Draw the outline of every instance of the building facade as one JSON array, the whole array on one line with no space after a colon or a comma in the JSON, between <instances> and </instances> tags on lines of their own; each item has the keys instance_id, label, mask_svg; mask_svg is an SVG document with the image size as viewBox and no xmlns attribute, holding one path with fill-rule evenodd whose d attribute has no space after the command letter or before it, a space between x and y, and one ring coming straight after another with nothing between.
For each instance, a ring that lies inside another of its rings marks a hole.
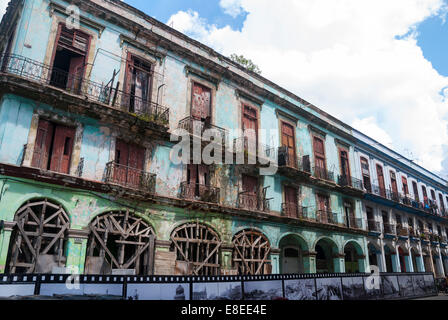
<instances>
[{"instance_id":1,"label":"building facade","mask_svg":"<svg viewBox=\"0 0 448 320\"><path fill-rule=\"evenodd\" d=\"M65 1L61 0L12 0L0 25L0 181L0 218L3 222L0 239L0 273L53 273L78 272L85 274L192 274L197 275L342 272L368 272L371 265L377 265L381 271L408 272L430 270L443 277L447 265L448 191L447 182L417 166L309 103L266 79L236 64L227 58L118 0ZM210 141L205 132L214 133L212 157L222 160L211 164L204 159L175 162L172 157L189 154L193 157L210 150ZM179 151L179 129L194 141ZM265 175L266 161L275 171Z\"/></svg>"}]
</instances>

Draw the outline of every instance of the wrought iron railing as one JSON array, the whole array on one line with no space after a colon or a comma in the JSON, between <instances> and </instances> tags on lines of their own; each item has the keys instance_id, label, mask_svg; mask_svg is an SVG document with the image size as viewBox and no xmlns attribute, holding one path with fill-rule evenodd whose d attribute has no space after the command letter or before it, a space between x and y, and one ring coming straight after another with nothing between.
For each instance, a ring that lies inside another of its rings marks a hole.
<instances>
[{"instance_id":1,"label":"wrought iron railing","mask_svg":"<svg viewBox=\"0 0 448 320\"><path fill-rule=\"evenodd\" d=\"M359 190L363 190L363 184L362 180L358 179L354 177L350 177L343 175L339 175L338 178L338 184L341 186L348 186Z\"/></svg>"},{"instance_id":2,"label":"wrought iron railing","mask_svg":"<svg viewBox=\"0 0 448 320\"><path fill-rule=\"evenodd\" d=\"M298 219L302 219L311 220L311 219L308 214L308 208L297 205L299 204L293 203L282 203L282 215L286 217Z\"/></svg>"},{"instance_id":3,"label":"wrought iron railing","mask_svg":"<svg viewBox=\"0 0 448 320\"><path fill-rule=\"evenodd\" d=\"M294 153L294 156L291 156L290 148L285 146L281 147L279 147L277 152L278 166L281 167L287 167L294 168L298 170L310 173L311 172L310 163L310 158L309 156L297 157Z\"/></svg>"},{"instance_id":4,"label":"wrought iron railing","mask_svg":"<svg viewBox=\"0 0 448 320\"><path fill-rule=\"evenodd\" d=\"M246 155L252 154L254 156L263 158L268 159L276 159L277 154L276 153L276 148L270 146L262 143L256 139L252 139L246 136L242 136L244 137L235 138L233 142L233 151L236 153L243 153Z\"/></svg>"},{"instance_id":5,"label":"wrought iron railing","mask_svg":"<svg viewBox=\"0 0 448 320\"><path fill-rule=\"evenodd\" d=\"M317 178L329 181L334 181L334 173L324 168L318 167L314 166L316 167L313 167L313 176Z\"/></svg>"},{"instance_id":6,"label":"wrought iron railing","mask_svg":"<svg viewBox=\"0 0 448 320\"><path fill-rule=\"evenodd\" d=\"M359 218L348 218L350 219L345 218L345 226L351 229L358 229L362 230L364 229L363 224L363 219Z\"/></svg>"},{"instance_id":7,"label":"wrought iron railing","mask_svg":"<svg viewBox=\"0 0 448 320\"><path fill-rule=\"evenodd\" d=\"M266 198L263 194L258 192L256 193L245 191L238 193L238 200L237 202L238 208L249 210L269 212L270 210L270 202L271 198Z\"/></svg>"},{"instance_id":8,"label":"wrought iron railing","mask_svg":"<svg viewBox=\"0 0 448 320\"><path fill-rule=\"evenodd\" d=\"M216 187L195 183L185 182L181 182L181 190L180 192L181 198L191 200L197 200L214 203L219 203L220 195L220 189Z\"/></svg>"},{"instance_id":9,"label":"wrought iron railing","mask_svg":"<svg viewBox=\"0 0 448 320\"><path fill-rule=\"evenodd\" d=\"M155 192L156 178L156 174L149 173L139 169L126 166L118 164L114 162L110 162L106 164L106 169L105 182L108 183L118 185L129 188L139 190L144 192L153 193Z\"/></svg>"},{"instance_id":10,"label":"wrought iron railing","mask_svg":"<svg viewBox=\"0 0 448 320\"><path fill-rule=\"evenodd\" d=\"M384 234L396 235L397 234L396 229L396 225L394 224L387 223L383 223L384 230Z\"/></svg>"},{"instance_id":11,"label":"wrought iron railing","mask_svg":"<svg viewBox=\"0 0 448 320\"><path fill-rule=\"evenodd\" d=\"M317 221L323 224L327 224L336 225L340 224L337 221L337 213L334 213L330 211L320 210L319 209L316 213L316 217Z\"/></svg>"},{"instance_id":12,"label":"wrought iron railing","mask_svg":"<svg viewBox=\"0 0 448 320\"><path fill-rule=\"evenodd\" d=\"M407 237L409 236L409 229L406 227L402 225L398 224L396 230L397 230L397 234L398 236Z\"/></svg>"},{"instance_id":13,"label":"wrought iron railing","mask_svg":"<svg viewBox=\"0 0 448 320\"><path fill-rule=\"evenodd\" d=\"M381 232L381 223L378 221L372 220L368 220L368 230L372 232Z\"/></svg>"},{"instance_id":14,"label":"wrought iron railing","mask_svg":"<svg viewBox=\"0 0 448 320\"><path fill-rule=\"evenodd\" d=\"M193 117L189 116L179 121L178 128L181 129L186 130L188 133L197 135L201 137L205 130L210 130L214 137L219 137L221 144L225 144L227 140L228 134L227 130L218 126L211 124L210 121L202 121Z\"/></svg>"},{"instance_id":15,"label":"wrought iron railing","mask_svg":"<svg viewBox=\"0 0 448 320\"><path fill-rule=\"evenodd\" d=\"M2 55L0 61L0 68L1 72L13 74L23 78L62 89L72 94L84 96L92 101L105 104L115 108L127 111L135 114L148 121L152 121L167 125L169 121L169 109L163 106L133 94L118 90L118 82L116 88L112 88L112 82L105 84L88 80L83 77L85 70L81 70L78 74L73 74L63 70L58 69L31 59L18 55Z\"/></svg>"}]
</instances>

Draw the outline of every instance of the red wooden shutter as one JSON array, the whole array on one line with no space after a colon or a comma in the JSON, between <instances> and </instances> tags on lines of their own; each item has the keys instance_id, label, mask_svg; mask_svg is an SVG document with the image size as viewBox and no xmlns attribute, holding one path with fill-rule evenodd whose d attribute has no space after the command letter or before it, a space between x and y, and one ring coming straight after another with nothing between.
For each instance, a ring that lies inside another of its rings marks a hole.
<instances>
[{"instance_id":1,"label":"red wooden shutter","mask_svg":"<svg viewBox=\"0 0 448 320\"><path fill-rule=\"evenodd\" d=\"M294 127L286 123L282 123L282 146L284 146L288 147L288 165L291 166L295 167L296 165L296 160L294 136Z\"/></svg>"},{"instance_id":2,"label":"red wooden shutter","mask_svg":"<svg viewBox=\"0 0 448 320\"><path fill-rule=\"evenodd\" d=\"M394 172L390 171L391 179L391 184L393 193L398 194L398 189L396 179L396 177Z\"/></svg>"},{"instance_id":3,"label":"red wooden shutter","mask_svg":"<svg viewBox=\"0 0 448 320\"><path fill-rule=\"evenodd\" d=\"M250 193L255 194L256 194L257 190L258 183L258 179L256 177L248 176L243 176L243 190Z\"/></svg>"},{"instance_id":4,"label":"red wooden shutter","mask_svg":"<svg viewBox=\"0 0 448 320\"><path fill-rule=\"evenodd\" d=\"M63 126L56 126L55 131L54 137L53 148L51 157L50 168L51 171L59 172L68 174L70 167L70 163L74 141L75 133L75 129Z\"/></svg>"},{"instance_id":5,"label":"red wooden shutter","mask_svg":"<svg viewBox=\"0 0 448 320\"><path fill-rule=\"evenodd\" d=\"M116 146L115 161L116 165L114 166L113 179L116 183L125 184L127 180L127 170L129 154L129 148L128 144L121 140L117 139L116 142Z\"/></svg>"},{"instance_id":6,"label":"red wooden shutter","mask_svg":"<svg viewBox=\"0 0 448 320\"><path fill-rule=\"evenodd\" d=\"M245 136L247 136L247 140L250 142L245 142L245 148L247 151L248 147L247 143L255 144L255 147L257 147L257 132L258 126L257 111L254 109L244 105L243 110L243 131L245 131Z\"/></svg>"},{"instance_id":7,"label":"red wooden shutter","mask_svg":"<svg viewBox=\"0 0 448 320\"><path fill-rule=\"evenodd\" d=\"M407 182L407 181L406 177L402 177L402 179L403 191L405 195L408 195L409 193Z\"/></svg>"},{"instance_id":8,"label":"red wooden shutter","mask_svg":"<svg viewBox=\"0 0 448 320\"><path fill-rule=\"evenodd\" d=\"M347 182L350 182L350 175L349 166L348 155L346 151L342 151L340 152L341 168L341 174L347 178Z\"/></svg>"},{"instance_id":9,"label":"red wooden shutter","mask_svg":"<svg viewBox=\"0 0 448 320\"><path fill-rule=\"evenodd\" d=\"M318 195L318 200L319 210L325 211L325 212L329 211L329 198L326 196L322 195Z\"/></svg>"},{"instance_id":10,"label":"red wooden shutter","mask_svg":"<svg viewBox=\"0 0 448 320\"><path fill-rule=\"evenodd\" d=\"M198 170L199 184L204 185L208 185L209 181L209 167L205 165L198 165Z\"/></svg>"},{"instance_id":11,"label":"red wooden shutter","mask_svg":"<svg viewBox=\"0 0 448 320\"><path fill-rule=\"evenodd\" d=\"M193 118L200 119L204 119L210 116L211 102L211 90L197 83L193 83L192 97L192 101L191 114Z\"/></svg>"},{"instance_id":12,"label":"red wooden shutter","mask_svg":"<svg viewBox=\"0 0 448 320\"><path fill-rule=\"evenodd\" d=\"M53 136L54 128L53 124L48 121L41 119L39 119L34 149L32 162L32 166L43 169L47 169L48 162L50 149Z\"/></svg>"},{"instance_id":13,"label":"red wooden shutter","mask_svg":"<svg viewBox=\"0 0 448 320\"><path fill-rule=\"evenodd\" d=\"M131 88L133 81L134 68L133 65L133 59L131 53L128 52L127 56L126 67L125 80L124 87L124 91L126 94L130 94L131 92ZM129 97L127 97L124 94L123 99L129 100Z\"/></svg>"},{"instance_id":14,"label":"red wooden shutter","mask_svg":"<svg viewBox=\"0 0 448 320\"><path fill-rule=\"evenodd\" d=\"M285 187L285 202L291 205L297 205L297 191L295 188L289 187Z\"/></svg>"},{"instance_id":15,"label":"red wooden shutter","mask_svg":"<svg viewBox=\"0 0 448 320\"><path fill-rule=\"evenodd\" d=\"M377 165L376 168L377 168L377 172L378 182L380 190L380 193L384 198L385 194L385 184L383 172L382 167L379 165Z\"/></svg>"},{"instance_id":16,"label":"red wooden shutter","mask_svg":"<svg viewBox=\"0 0 448 320\"><path fill-rule=\"evenodd\" d=\"M315 137L314 136L313 144L314 148L315 162L315 166L318 168L325 169L325 159L324 144L322 139Z\"/></svg>"},{"instance_id":17,"label":"red wooden shutter","mask_svg":"<svg viewBox=\"0 0 448 320\"><path fill-rule=\"evenodd\" d=\"M129 185L137 187L139 186L142 178L143 173L144 161L144 156L145 150L139 146L132 144L128 144L129 151L128 156L127 164L128 168L127 181Z\"/></svg>"}]
</instances>

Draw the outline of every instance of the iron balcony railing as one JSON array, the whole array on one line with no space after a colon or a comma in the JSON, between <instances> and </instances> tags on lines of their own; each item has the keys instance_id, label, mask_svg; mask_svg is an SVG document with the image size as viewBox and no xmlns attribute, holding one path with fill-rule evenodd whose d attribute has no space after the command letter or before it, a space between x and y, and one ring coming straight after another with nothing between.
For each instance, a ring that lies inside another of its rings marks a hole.
<instances>
[{"instance_id":1,"label":"iron balcony railing","mask_svg":"<svg viewBox=\"0 0 448 320\"><path fill-rule=\"evenodd\" d=\"M294 168L298 170L310 173L311 171L310 161L310 157L309 156L297 157L294 153L294 156L291 156L292 152L291 152L289 147L283 146L284 147L279 147L277 152L278 166L281 167L287 167Z\"/></svg>"},{"instance_id":2,"label":"iron balcony railing","mask_svg":"<svg viewBox=\"0 0 448 320\"><path fill-rule=\"evenodd\" d=\"M250 154L258 158L271 159L276 159L276 149L266 144L261 143L257 139L253 139L244 135L243 137L235 138L233 142L233 151L238 154L239 153L244 153L246 157Z\"/></svg>"},{"instance_id":3,"label":"iron balcony railing","mask_svg":"<svg viewBox=\"0 0 448 320\"><path fill-rule=\"evenodd\" d=\"M112 81L106 84L94 82L87 79L83 76L85 72L84 68L76 74L69 73L67 72L19 55L2 55L0 61L0 72L13 74L23 78L62 89L69 93L82 96L87 98L91 101L100 103L135 114L148 121L152 121L167 125L169 121L169 109L159 104L150 101L133 94L118 90L119 82L114 89Z\"/></svg>"},{"instance_id":4,"label":"iron balcony railing","mask_svg":"<svg viewBox=\"0 0 448 320\"><path fill-rule=\"evenodd\" d=\"M315 166L314 168L313 166L313 173L314 177L325 180L330 181L334 181L334 173L330 171L327 170L327 169Z\"/></svg>"},{"instance_id":5,"label":"iron balcony railing","mask_svg":"<svg viewBox=\"0 0 448 320\"><path fill-rule=\"evenodd\" d=\"M220 195L220 189L215 187L210 186L196 183L182 182L181 187L180 195L181 193L181 198L191 200L197 200L214 203L219 203Z\"/></svg>"},{"instance_id":6,"label":"iron balcony railing","mask_svg":"<svg viewBox=\"0 0 448 320\"><path fill-rule=\"evenodd\" d=\"M397 234L396 229L396 225L394 224L387 223L383 223L384 230L384 234L395 235Z\"/></svg>"},{"instance_id":7,"label":"iron balcony railing","mask_svg":"<svg viewBox=\"0 0 448 320\"><path fill-rule=\"evenodd\" d=\"M398 236L407 237L409 236L409 229L406 227L400 224L397 224L397 229L396 227L397 234Z\"/></svg>"},{"instance_id":8,"label":"iron balcony railing","mask_svg":"<svg viewBox=\"0 0 448 320\"><path fill-rule=\"evenodd\" d=\"M114 162L109 162L106 166L106 176L105 181L106 183L118 185L132 189L137 189L137 190L149 193L155 193L156 178L156 174L149 173L139 169L126 166L118 164Z\"/></svg>"},{"instance_id":9,"label":"iron balcony railing","mask_svg":"<svg viewBox=\"0 0 448 320\"><path fill-rule=\"evenodd\" d=\"M316 217L317 221L323 224L327 224L336 225L340 224L337 221L337 213L336 213L329 211L322 210L318 210L316 213Z\"/></svg>"},{"instance_id":10,"label":"iron balcony railing","mask_svg":"<svg viewBox=\"0 0 448 320\"><path fill-rule=\"evenodd\" d=\"M218 126L211 124L210 118L208 118L204 121L196 118L189 116L179 121L178 128L181 129L186 130L188 133L197 135L201 137L205 130L210 130L212 135L215 137L219 137L220 141L218 143L225 144L227 140L228 134L227 130Z\"/></svg>"},{"instance_id":11,"label":"iron balcony railing","mask_svg":"<svg viewBox=\"0 0 448 320\"><path fill-rule=\"evenodd\" d=\"M309 217L308 212L308 208L297 205L299 204L293 203L282 203L282 215L286 217L297 219L313 220Z\"/></svg>"},{"instance_id":12,"label":"iron balcony railing","mask_svg":"<svg viewBox=\"0 0 448 320\"><path fill-rule=\"evenodd\" d=\"M270 212L270 202L271 198L267 199L264 192L260 193L260 192L255 193L247 191L243 191L238 194L238 199L237 203L239 208L247 210Z\"/></svg>"},{"instance_id":13,"label":"iron balcony railing","mask_svg":"<svg viewBox=\"0 0 448 320\"><path fill-rule=\"evenodd\" d=\"M354 177L350 177L343 175L339 175L338 178L338 184L341 186L348 186L359 190L363 190L363 184L362 180L358 179Z\"/></svg>"},{"instance_id":14,"label":"iron balcony railing","mask_svg":"<svg viewBox=\"0 0 448 320\"><path fill-rule=\"evenodd\" d=\"M372 220L368 220L368 230L372 232L376 232L380 233L381 231L381 223L377 221Z\"/></svg>"},{"instance_id":15,"label":"iron balcony railing","mask_svg":"<svg viewBox=\"0 0 448 320\"><path fill-rule=\"evenodd\" d=\"M357 229L362 230L364 229L363 224L363 219L359 218L348 218L350 219L345 218L345 226L351 229Z\"/></svg>"}]
</instances>

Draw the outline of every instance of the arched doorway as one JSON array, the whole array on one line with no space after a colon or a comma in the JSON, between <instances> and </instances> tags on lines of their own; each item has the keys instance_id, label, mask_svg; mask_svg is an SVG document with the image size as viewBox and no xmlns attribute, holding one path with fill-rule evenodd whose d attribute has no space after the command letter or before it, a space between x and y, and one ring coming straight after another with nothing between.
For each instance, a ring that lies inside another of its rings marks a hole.
<instances>
[{"instance_id":1,"label":"arched doorway","mask_svg":"<svg viewBox=\"0 0 448 320\"><path fill-rule=\"evenodd\" d=\"M272 271L270 256L271 247L268 239L264 234L256 230L250 229L246 229L236 234L233 239L233 265L239 274L243 275L250 274L248 275L270 274Z\"/></svg>"},{"instance_id":2,"label":"arched doorway","mask_svg":"<svg viewBox=\"0 0 448 320\"><path fill-rule=\"evenodd\" d=\"M325 239L320 239L317 243L315 247L316 255L316 273L331 273L335 272L334 256L338 254L338 249L336 244L332 240L324 238Z\"/></svg>"},{"instance_id":3,"label":"arched doorway","mask_svg":"<svg viewBox=\"0 0 448 320\"><path fill-rule=\"evenodd\" d=\"M378 255L382 253L377 249L375 245L371 243L369 243L368 246L369 260L369 264L373 266L380 268L379 260Z\"/></svg>"},{"instance_id":4,"label":"arched doorway","mask_svg":"<svg viewBox=\"0 0 448 320\"><path fill-rule=\"evenodd\" d=\"M206 225L198 222L194 222L184 224L178 227L172 232L171 239L171 249L175 251L176 257L176 264L175 273L183 275L220 275L221 266L219 257L222 243L218 234L213 229Z\"/></svg>"},{"instance_id":5,"label":"arched doorway","mask_svg":"<svg viewBox=\"0 0 448 320\"><path fill-rule=\"evenodd\" d=\"M400 246L398 249L398 251L400 264L401 270L401 272L408 272L408 269L406 265L406 255L404 251Z\"/></svg>"},{"instance_id":6,"label":"arched doorway","mask_svg":"<svg viewBox=\"0 0 448 320\"><path fill-rule=\"evenodd\" d=\"M361 247L355 242L351 241L346 244L344 248L345 260L345 272L348 273L356 273L363 272L365 271L364 262L365 257L364 256Z\"/></svg>"},{"instance_id":7,"label":"arched doorway","mask_svg":"<svg viewBox=\"0 0 448 320\"><path fill-rule=\"evenodd\" d=\"M6 268L8 273L51 273L55 267L65 267L66 263L65 250L67 235L70 223L68 215L61 206L45 199L29 201L17 211L14 218L15 226L11 237Z\"/></svg>"},{"instance_id":8,"label":"arched doorway","mask_svg":"<svg viewBox=\"0 0 448 320\"><path fill-rule=\"evenodd\" d=\"M413 268L414 272L419 272L419 264L418 260L417 260L420 256L416 248L411 248L410 252L411 252Z\"/></svg>"},{"instance_id":9,"label":"arched doorway","mask_svg":"<svg viewBox=\"0 0 448 320\"><path fill-rule=\"evenodd\" d=\"M388 247L390 246L385 245L384 248L384 252L386 267L386 272L393 272L392 254L392 250Z\"/></svg>"},{"instance_id":10,"label":"arched doorway","mask_svg":"<svg viewBox=\"0 0 448 320\"><path fill-rule=\"evenodd\" d=\"M128 211L119 211L102 214L94 218L89 225L90 233L87 249L85 272L87 274L100 274L123 273L139 275L148 275L153 273L154 255L154 242L155 240L153 228L139 217Z\"/></svg>"},{"instance_id":11,"label":"arched doorway","mask_svg":"<svg viewBox=\"0 0 448 320\"><path fill-rule=\"evenodd\" d=\"M303 239L296 235L287 235L281 239L279 244L280 252L280 257L281 261L280 266L280 274L298 274L305 273L306 271L303 255L304 251L308 251L308 247Z\"/></svg>"}]
</instances>

